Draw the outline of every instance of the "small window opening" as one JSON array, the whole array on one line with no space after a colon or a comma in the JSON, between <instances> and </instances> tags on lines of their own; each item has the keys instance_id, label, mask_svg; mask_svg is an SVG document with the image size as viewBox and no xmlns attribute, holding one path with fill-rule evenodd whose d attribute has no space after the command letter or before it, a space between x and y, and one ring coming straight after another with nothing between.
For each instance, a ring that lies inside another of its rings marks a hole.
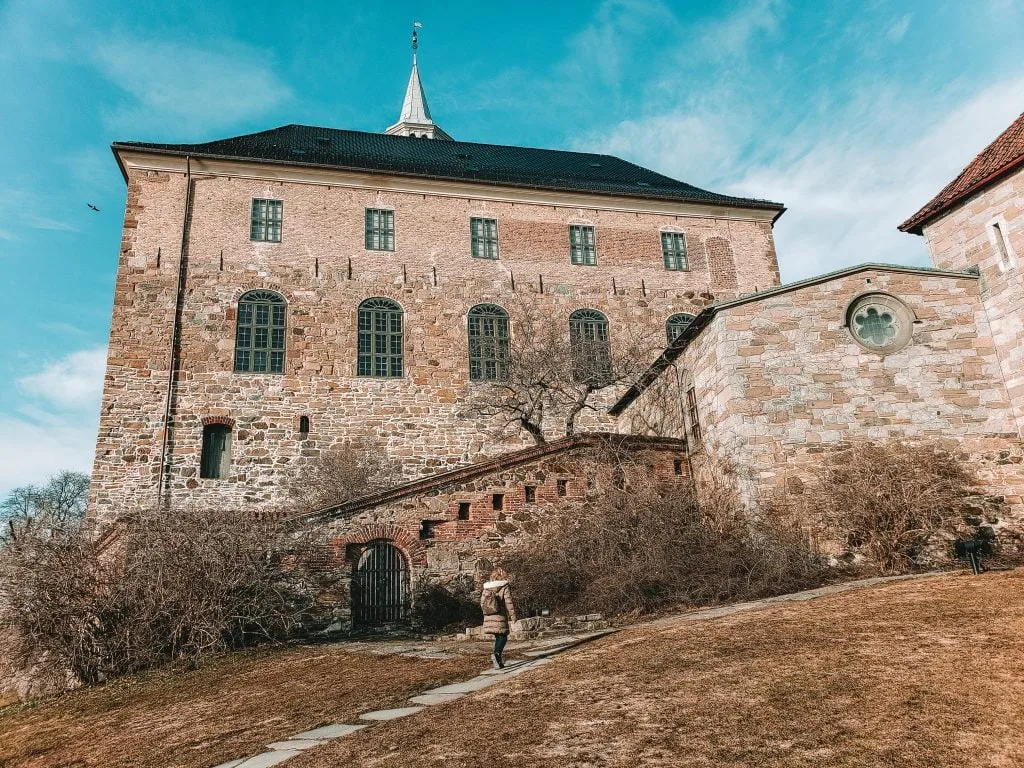
<instances>
[{"instance_id":1,"label":"small window opening","mask_svg":"<svg viewBox=\"0 0 1024 768\"><path fill-rule=\"evenodd\" d=\"M701 429L699 419L699 414L695 389L692 387L687 390L686 395L687 408L690 424L690 434L694 445L698 444L701 439Z\"/></svg>"},{"instance_id":2,"label":"small window opening","mask_svg":"<svg viewBox=\"0 0 1024 768\"><path fill-rule=\"evenodd\" d=\"M231 427L220 424L210 424L203 427L203 436L200 472L200 477L206 479L223 479L228 477L230 471L231 457Z\"/></svg>"},{"instance_id":3,"label":"small window opening","mask_svg":"<svg viewBox=\"0 0 1024 768\"><path fill-rule=\"evenodd\" d=\"M420 526L419 538L422 540L435 538L436 534L435 528L436 528L437 521L431 520L422 520Z\"/></svg>"},{"instance_id":4,"label":"small window opening","mask_svg":"<svg viewBox=\"0 0 1024 768\"><path fill-rule=\"evenodd\" d=\"M308 416L300 416L299 421L299 432L301 437L303 438L307 437L310 431L310 420Z\"/></svg>"},{"instance_id":5,"label":"small window opening","mask_svg":"<svg viewBox=\"0 0 1024 768\"><path fill-rule=\"evenodd\" d=\"M681 459L675 459L673 462L673 469L675 475L683 475L683 463Z\"/></svg>"},{"instance_id":6,"label":"small window opening","mask_svg":"<svg viewBox=\"0 0 1024 768\"><path fill-rule=\"evenodd\" d=\"M536 498L536 487L531 485L527 485L524 489L524 494L525 502L530 503L535 502Z\"/></svg>"},{"instance_id":7,"label":"small window opening","mask_svg":"<svg viewBox=\"0 0 1024 768\"><path fill-rule=\"evenodd\" d=\"M498 511L503 510L504 506L504 493L496 493L492 495L492 506L493 510Z\"/></svg>"},{"instance_id":8,"label":"small window opening","mask_svg":"<svg viewBox=\"0 0 1024 768\"><path fill-rule=\"evenodd\" d=\"M996 222L991 225L995 238L997 248L1002 266L1006 267L1010 266L1010 262L1009 251L1004 233L999 223Z\"/></svg>"},{"instance_id":9,"label":"small window opening","mask_svg":"<svg viewBox=\"0 0 1024 768\"><path fill-rule=\"evenodd\" d=\"M563 479L557 479L557 496L563 497L567 495L567 480Z\"/></svg>"},{"instance_id":10,"label":"small window opening","mask_svg":"<svg viewBox=\"0 0 1024 768\"><path fill-rule=\"evenodd\" d=\"M470 502L460 502L458 506L458 520L470 520Z\"/></svg>"}]
</instances>

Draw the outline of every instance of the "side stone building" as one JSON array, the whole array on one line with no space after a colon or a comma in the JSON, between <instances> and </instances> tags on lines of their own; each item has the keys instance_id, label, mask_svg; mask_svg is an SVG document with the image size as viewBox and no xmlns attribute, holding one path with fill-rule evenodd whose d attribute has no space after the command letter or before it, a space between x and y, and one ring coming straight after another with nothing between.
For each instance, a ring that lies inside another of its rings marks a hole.
<instances>
[{"instance_id":1,"label":"side stone building","mask_svg":"<svg viewBox=\"0 0 1024 768\"><path fill-rule=\"evenodd\" d=\"M339 619L364 624L406 618L417 583L478 577L500 549L536 527L537 513L579 498L587 481L574 467L579 453L610 440L639 456L654 476L685 481L694 455L723 456L738 467L746 496L796 489L817 454L849 438L898 435L947 439L977 457L993 489L1021 512L1024 385L1021 308L1024 297L1017 255L1024 252L1024 116L903 229L926 236L936 266L930 269L869 264L781 286L772 232L783 205L709 192L608 155L456 142L431 119L415 59L400 119L381 134L294 125L202 144L114 143L113 150L128 187L100 426L91 488L90 515L110 521L133 505L241 507L273 516L285 508L285 486L305 464L352 438L370 437L401 464L404 481L394 488L306 514L305 520L329 534ZM500 380L522 308L564 332L564 343L616 350L638 336L652 341L651 367L630 385L602 390L571 431L558 413L544 421L545 442L466 407L476 393Z\"/></svg>"}]
</instances>

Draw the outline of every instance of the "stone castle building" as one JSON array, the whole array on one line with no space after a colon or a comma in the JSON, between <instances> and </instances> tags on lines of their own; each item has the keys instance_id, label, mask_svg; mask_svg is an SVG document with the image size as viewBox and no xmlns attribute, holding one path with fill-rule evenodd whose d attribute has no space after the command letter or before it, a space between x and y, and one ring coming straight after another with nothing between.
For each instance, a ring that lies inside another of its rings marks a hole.
<instances>
[{"instance_id":1,"label":"stone castle building","mask_svg":"<svg viewBox=\"0 0 1024 768\"><path fill-rule=\"evenodd\" d=\"M242 506L272 513L282 507L285 482L322 452L353 437L370 436L400 462L408 483L310 516L331 533L341 571L354 577L353 594L383 577L397 598L383 608L363 605L362 620L406 615L410 585L420 579L473 573L489 551L522 528L533 506L577 498L584 480L571 473L571 457L603 433L619 433L622 444L649 457L651 471L669 478L685 476L692 453L725 454L741 467L747 493L798 483L802 465L827 445L858 436L946 437L976 456L1012 504L1020 505L1024 380L1021 323L1024 288L1016 254L1024 252L1024 116L902 229L926 236L936 267L929 269L868 264L782 287L771 229L784 206L709 192L607 155L457 142L432 121L415 59L399 121L380 134L293 125L202 144L114 143L128 192L89 513L110 520L127 504ZM504 357L517 332L517 306L564 330L565 343L614 350L636 337L660 340L650 368L630 386L608 386L567 438L565 420L546 419L544 443L465 407L476 393L502 379Z\"/></svg>"}]
</instances>

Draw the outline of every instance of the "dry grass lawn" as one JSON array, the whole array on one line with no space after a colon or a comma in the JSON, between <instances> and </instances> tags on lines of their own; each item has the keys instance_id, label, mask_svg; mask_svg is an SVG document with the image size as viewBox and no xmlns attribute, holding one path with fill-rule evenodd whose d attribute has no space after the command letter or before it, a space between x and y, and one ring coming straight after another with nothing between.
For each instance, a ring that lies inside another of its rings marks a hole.
<instances>
[{"instance_id":1,"label":"dry grass lawn","mask_svg":"<svg viewBox=\"0 0 1024 768\"><path fill-rule=\"evenodd\" d=\"M228 760L262 751L268 742L324 724L354 719L358 713L381 706L398 705L425 688L466 679L482 669L483 655L446 660L427 660L394 655L382 656L346 652L344 646L314 646L229 655L204 668L186 672L158 671L121 680L106 686L72 692L56 698L0 710L0 767L44 768L101 766L105 768L205 768Z\"/></svg>"},{"instance_id":2,"label":"dry grass lawn","mask_svg":"<svg viewBox=\"0 0 1024 768\"><path fill-rule=\"evenodd\" d=\"M541 766L805 766L839 768L974 766L978 768L1024 766L1024 571L969 576L960 574L895 583L801 603L786 604L720 619L632 629L586 646L524 676L407 719L380 724L289 761L288 768L334 768L338 766L476 767Z\"/></svg>"}]
</instances>

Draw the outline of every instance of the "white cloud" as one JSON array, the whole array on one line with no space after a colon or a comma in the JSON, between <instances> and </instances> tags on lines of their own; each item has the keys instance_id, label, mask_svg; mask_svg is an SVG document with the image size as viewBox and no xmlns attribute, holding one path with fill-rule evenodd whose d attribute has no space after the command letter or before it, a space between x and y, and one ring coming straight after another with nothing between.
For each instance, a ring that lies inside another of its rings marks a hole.
<instances>
[{"instance_id":1,"label":"white cloud","mask_svg":"<svg viewBox=\"0 0 1024 768\"><path fill-rule=\"evenodd\" d=\"M65 221L45 216L28 211L24 211L20 216L21 222L32 229L36 229L52 231L80 232L79 228Z\"/></svg>"},{"instance_id":2,"label":"white cloud","mask_svg":"<svg viewBox=\"0 0 1024 768\"><path fill-rule=\"evenodd\" d=\"M0 416L0 471L0 499L14 487L45 482L51 476L62 470L73 470L89 473L91 469L97 432L98 413L96 418L83 418L64 420L48 420L40 422L25 418Z\"/></svg>"},{"instance_id":3,"label":"white cloud","mask_svg":"<svg viewBox=\"0 0 1024 768\"><path fill-rule=\"evenodd\" d=\"M912 14L909 13L892 23L886 32L887 39L895 43L900 42L904 37L909 29L912 19Z\"/></svg>"},{"instance_id":4,"label":"white cloud","mask_svg":"<svg viewBox=\"0 0 1024 768\"><path fill-rule=\"evenodd\" d=\"M36 373L19 378L18 385L22 391L38 399L46 401L62 410L87 410L98 411L102 391L107 352L104 347L77 351L59 360L49 364Z\"/></svg>"},{"instance_id":5,"label":"white cloud","mask_svg":"<svg viewBox=\"0 0 1024 768\"><path fill-rule=\"evenodd\" d=\"M111 127L121 130L164 130L170 121L176 135L218 130L263 114L285 102L291 95L290 89L279 79L266 53L234 42L224 41L203 45L130 38L107 38L93 48L92 59L102 74L131 97L130 101L106 116Z\"/></svg>"},{"instance_id":6,"label":"white cloud","mask_svg":"<svg viewBox=\"0 0 1024 768\"><path fill-rule=\"evenodd\" d=\"M698 35L706 49L720 56L739 56L746 53L753 38L761 34L771 34L777 31L785 12L785 3L781 0L752 0L724 19L714 21L704 29L698 31Z\"/></svg>"}]
</instances>

